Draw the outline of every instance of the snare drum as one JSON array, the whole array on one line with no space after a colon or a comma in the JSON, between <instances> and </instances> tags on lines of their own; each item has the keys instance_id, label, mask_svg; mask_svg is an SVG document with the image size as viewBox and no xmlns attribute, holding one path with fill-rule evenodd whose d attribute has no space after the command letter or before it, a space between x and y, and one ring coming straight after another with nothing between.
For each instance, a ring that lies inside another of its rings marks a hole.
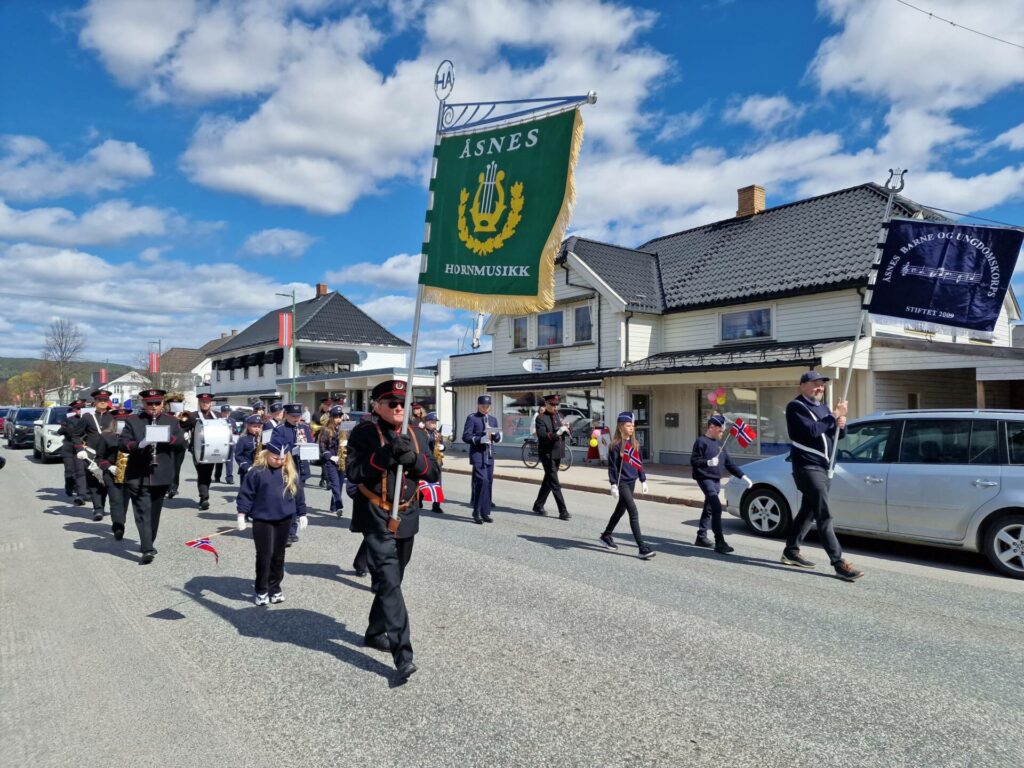
<instances>
[{"instance_id":1,"label":"snare drum","mask_svg":"<svg viewBox=\"0 0 1024 768\"><path fill-rule=\"evenodd\" d=\"M214 464L226 461L230 454L232 433L231 427L226 420L208 420L198 419L193 430L192 444L193 454L196 462L200 464Z\"/></svg>"}]
</instances>

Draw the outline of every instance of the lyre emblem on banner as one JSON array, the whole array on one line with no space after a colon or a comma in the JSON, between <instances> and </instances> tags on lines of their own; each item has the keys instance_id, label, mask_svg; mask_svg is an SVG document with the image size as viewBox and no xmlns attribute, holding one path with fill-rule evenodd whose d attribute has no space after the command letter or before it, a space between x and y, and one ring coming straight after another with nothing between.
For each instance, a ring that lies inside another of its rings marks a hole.
<instances>
[{"instance_id":1,"label":"lyre emblem on banner","mask_svg":"<svg viewBox=\"0 0 1024 768\"><path fill-rule=\"evenodd\" d=\"M506 205L506 193L503 183L506 173L498 168L496 162L491 162L478 177L478 184L470 210L474 233L494 233L503 214L509 209L504 225L499 233L483 240L478 239L470 234L466 216L466 206L469 200L469 191L465 188L461 188L458 212L458 228L460 240L475 254L483 256L503 247L505 241L513 236L521 219L524 202L522 182L513 183L509 189L511 200Z\"/></svg>"}]
</instances>

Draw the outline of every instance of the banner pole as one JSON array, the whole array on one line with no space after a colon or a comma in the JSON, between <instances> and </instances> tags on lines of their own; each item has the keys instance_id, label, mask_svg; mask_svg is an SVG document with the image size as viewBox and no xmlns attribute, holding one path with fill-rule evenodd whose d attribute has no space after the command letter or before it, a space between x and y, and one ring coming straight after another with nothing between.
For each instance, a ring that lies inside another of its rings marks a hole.
<instances>
[{"instance_id":1,"label":"banner pole","mask_svg":"<svg viewBox=\"0 0 1024 768\"><path fill-rule=\"evenodd\" d=\"M848 364L844 378L842 396L839 402L847 401L849 393L855 359L861 337L869 315L867 307L868 297L865 293L865 300L861 310ZM888 194L886 205L881 225L882 229L886 229L890 220L895 195L905 187L904 176L907 169L889 169L889 177L883 186L887 190ZM836 440L831 456L828 474L829 478L834 477L834 470L838 449L838 430ZM872 269L880 262L884 246L884 239L876 244L876 252L872 265ZM893 180L898 176L898 182L894 185ZM870 290L870 276L869 285L867 290Z\"/></svg>"}]
</instances>

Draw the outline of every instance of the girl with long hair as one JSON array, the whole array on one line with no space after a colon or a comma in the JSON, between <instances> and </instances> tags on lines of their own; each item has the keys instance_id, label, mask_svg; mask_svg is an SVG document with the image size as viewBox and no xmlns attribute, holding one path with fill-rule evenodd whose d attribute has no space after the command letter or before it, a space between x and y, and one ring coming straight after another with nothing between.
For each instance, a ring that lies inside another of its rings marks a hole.
<instances>
[{"instance_id":1,"label":"girl with long hair","mask_svg":"<svg viewBox=\"0 0 1024 768\"><path fill-rule=\"evenodd\" d=\"M633 497L636 481L640 480L642 493L646 494L648 490L645 473L643 468L640 447L634 438L635 428L632 412L623 412L618 415L616 431L609 450L608 466L611 497L617 498L617 503L605 529L599 538L602 545L611 550L617 550L612 534L624 513L628 511L630 527L639 549L638 558L646 560L653 558L656 554L643 540L639 522L638 511Z\"/></svg>"},{"instance_id":2,"label":"girl with long hair","mask_svg":"<svg viewBox=\"0 0 1024 768\"><path fill-rule=\"evenodd\" d=\"M347 433L340 428L344 418L343 406L337 405L330 408L328 418L319 431L318 437L324 469L331 494L330 511L336 513L338 517L343 517L344 462L342 456L344 443L347 443Z\"/></svg>"},{"instance_id":3,"label":"girl with long hair","mask_svg":"<svg viewBox=\"0 0 1024 768\"><path fill-rule=\"evenodd\" d=\"M246 516L252 519L253 535L256 551L255 576L255 604L259 606L285 601L280 586L283 579L285 554L291 523L298 516L298 529L304 529L307 524L304 496L300 491L299 473L291 456L291 445L275 435L255 458L251 469L245 474L236 502L238 531L246 530Z\"/></svg>"}]
</instances>

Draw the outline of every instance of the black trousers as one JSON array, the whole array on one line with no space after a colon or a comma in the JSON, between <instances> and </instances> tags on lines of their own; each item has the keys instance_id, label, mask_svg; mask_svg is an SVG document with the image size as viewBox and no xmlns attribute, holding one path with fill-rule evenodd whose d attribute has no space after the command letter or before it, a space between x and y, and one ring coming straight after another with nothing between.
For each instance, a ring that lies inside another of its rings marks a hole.
<instances>
[{"instance_id":1,"label":"black trousers","mask_svg":"<svg viewBox=\"0 0 1024 768\"><path fill-rule=\"evenodd\" d=\"M286 546L291 517L273 521L254 519L252 524L253 536L256 548L255 581L254 587L257 594L277 594L281 592L281 583L283 579Z\"/></svg>"},{"instance_id":2,"label":"black trousers","mask_svg":"<svg viewBox=\"0 0 1024 768\"><path fill-rule=\"evenodd\" d=\"M724 542L724 537L722 526L722 508L719 494L720 488L720 481L706 479L697 481L705 497L703 508L698 527L698 537L706 539L709 523L717 542Z\"/></svg>"},{"instance_id":3,"label":"black trousers","mask_svg":"<svg viewBox=\"0 0 1024 768\"><path fill-rule=\"evenodd\" d=\"M181 468L187 451L181 450L174 452L174 477L169 489L172 495L176 495L178 492Z\"/></svg>"},{"instance_id":4,"label":"black trousers","mask_svg":"<svg viewBox=\"0 0 1024 768\"><path fill-rule=\"evenodd\" d=\"M357 571L368 571L367 546L365 538L360 544L353 561L353 569Z\"/></svg>"},{"instance_id":5,"label":"black trousers","mask_svg":"<svg viewBox=\"0 0 1024 768\"><path fill-rule=\"evenodd\" d=\"M154 546L157 535L161 513L168 486L163 485L153 486L143 484L142 480L133 480L125 483L133 508L134 516L140 540L140 547L143 554L157 551Z\"/></svg>"},{"instance_id":6,"label":"black trousers","mask_svg":"<svg viewBox=\"0 0 1024 768\"><path fill-rule=\"evenodd\" d=\"M202 464L194 462L196 469L199 498L199 502L208 501L215 464Z\"/></svg>"},{"instance_id":7,"label":"black trousers","mask_svg":"<svg viewBox=\"0 0 1024 768\"><path fill-rule=\"evenodd\" d=\"M104 475L113 531L124 531L126 523L128 502L128 496L125 486L115 483L112 473L105 471Z\"/></svg>"},{"instance_id":8,"label":"black trousers","mask_svg":"<svg viewBox=\"0 0 1024 768\"><path fill-rule=\"evenodd\" d=\"M540 510L548 498L549 494L554 496L559 513L564 514L568 512L562 493L558 474L559 459L551 456L542 454L539 459L544 471L544 478L533 506L533 510Z\"/></svg>"},{"instance_id":9,"label":"black trousers","mask_svg":"<svg viewBox=\"0 0 1024 768\"><path fill-rule=\"evenodd\" d=\"M62 450L62 458L64 466L65 492L79 498L86 498L89 494L86 479L85 463L77 458L73 447L67 447Z\"/></svg>"},{"instance_id":10,"label":"black trousers","mask_svg":"<svg viewBox=\"0 0 1024 768\"><path fill-rule=\"evenodd\" d=\"M390 642L396 666L400 666L413 658L408 614L401 588L405 570L413 551L414 537L398 539L388 534L363 534L371 580L371 588L375 596L370 611L366 637L386 635Z\"/></svg>"},{"instance_id":11,"label":"black trousers","mask_svg":"<svg viewBox=\"0 0 1024 768\"><path fill-rule=\"evenodd\" d=\"M838 564L842 559L842 550L834 531L834 527L828 504L828 496L830 485L827 469L809 465L808 467L794 468L793 475L797 488L802 493L800 509L787 537L786 551L797 550L810 529L811 525L816 523L820 542L827 553L832 565Z\"/></svg>"},{"instance_id":12,"label":"black trousers","mask_svg":"<svg viewBox=\"0 0 1024 768\"><path fill-rule=\"evenodd\" d=\"M92 473L87 471L86 474L86 482L89 495L94 512L103 512L108 498L108 488L105 477L110 474L103 471L103 476L98 480Z\"/></svg>"},{"instance_id":13,"label":"black trousers","mask_svg":"<svg viewBox=\"0 0 1024 768\"><path fill-rule=\"evenodd\" d=\"M638 510L633 495L635 485L635 481L623 481L618 484L619 494L618 501L606 526L604 533L611 534L619 523L624 513L628 511L630 528L638 547L642 548L644 544L639 523Z\"/></svg>"}]
</instances>

